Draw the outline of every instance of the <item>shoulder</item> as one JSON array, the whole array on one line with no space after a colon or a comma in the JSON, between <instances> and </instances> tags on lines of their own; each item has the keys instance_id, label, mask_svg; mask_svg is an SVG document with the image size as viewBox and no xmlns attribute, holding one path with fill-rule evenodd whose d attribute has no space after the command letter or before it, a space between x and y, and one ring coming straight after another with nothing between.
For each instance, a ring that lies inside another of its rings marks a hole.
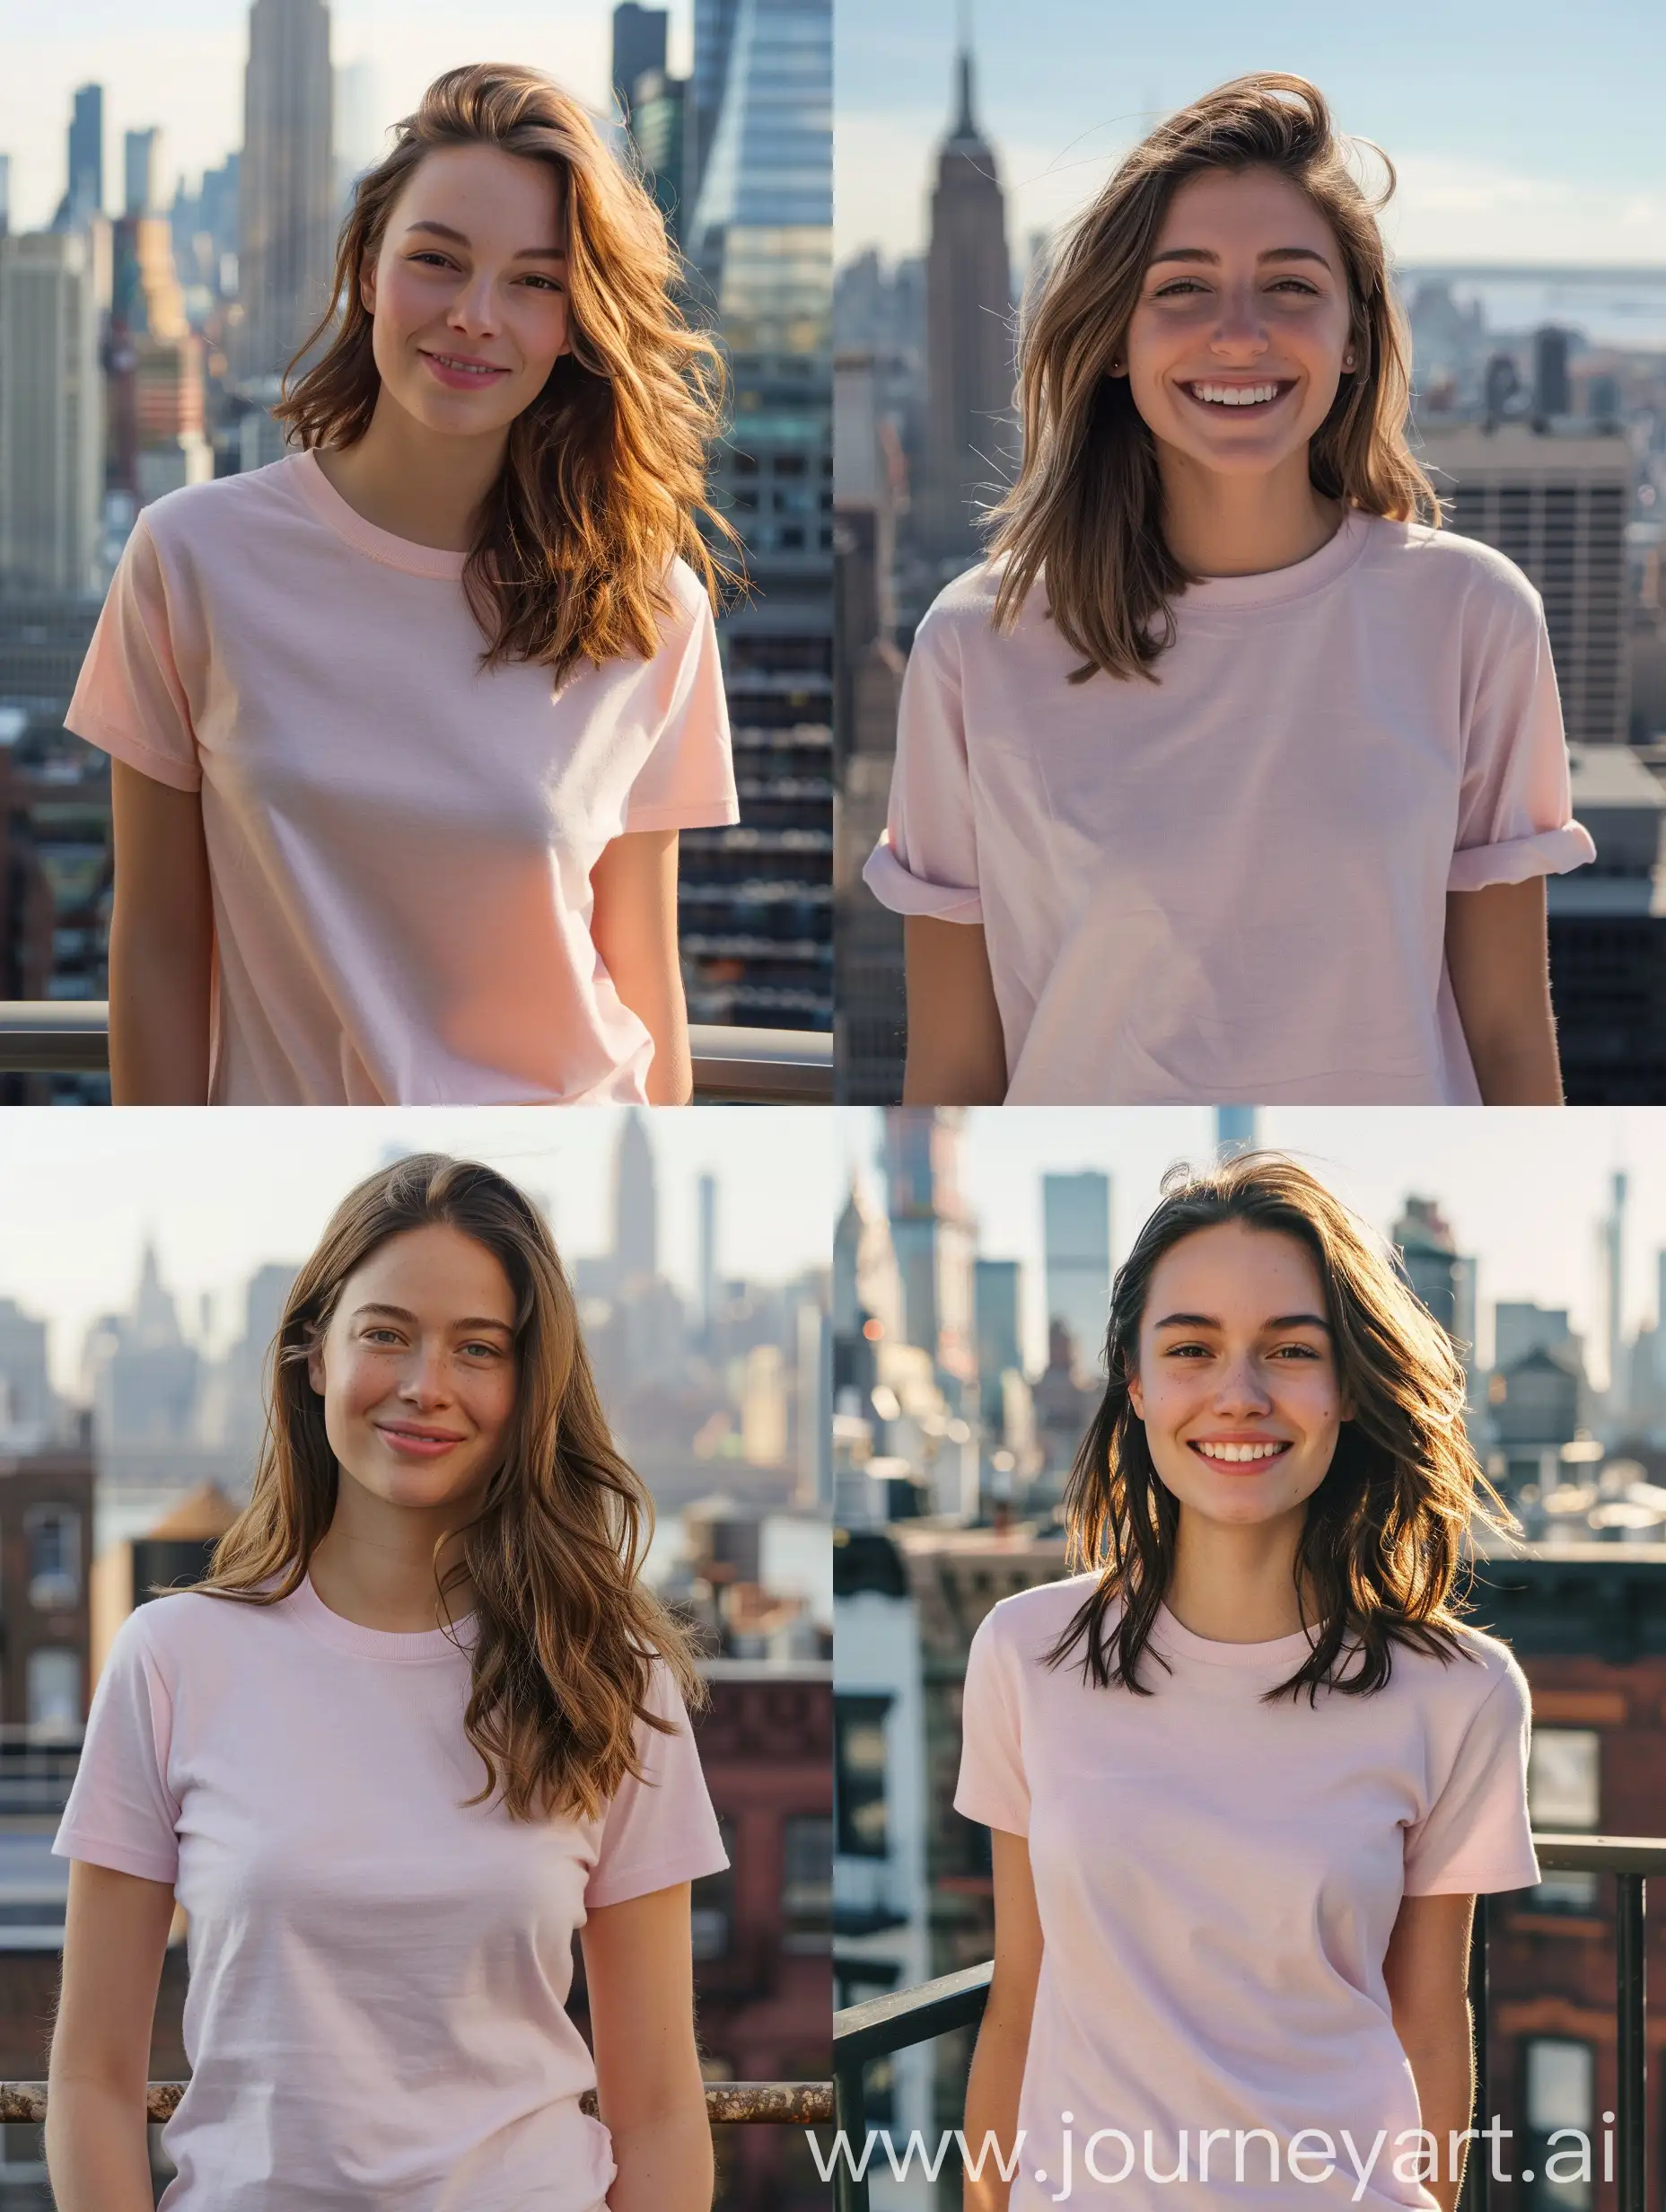
<instances>
[{"instance_id":1,"label":"shoulder","mask_svg":"<svg viewBox=\"0 0 1666 2212\"><path fill-rule=\"evenodd\" d=\"M1530 1690L1520 1664L1506 1643L1461 1621L1456 1628L1457 1650L1437 1655L1397 1646L1392 1655L1395 1673L1405 1668L1407 1679L1433 1702L1450 1712L1460 1725L1467 1725L1485 1707L1525 1717L1530 1711Z\"/></svg>"},{"instance_id":2,"label":"shoulder","mask_svg":"<svg viewBox=\"0 0 1666 2212\"><path fill-rule=\"evenodd\" d=\"M923 643L928 650L960 646L980 636L994 636L993 618L1004 563L984 563L952 579L935 597L920 620L914 634L916 651Z\"/></svg>"},{"instance_id":3,"label":"shoulder","mask_svg":"<svg viewBox=\"0 0 1666 2212\"><path fill-rule=\"evenodd\" d=\"M107 1668L148 1666L168 1681L175 1679L182 1668L195 1662L226 1632L220 1616L239 1610L233 1602L191 1591L171 1592L137 1605L119 1624L106 1660Z\"/></svg>"},{"instance_id":4,"label":"shoulder","mask_svg":"<svg viewBox=\"0 0 1666 2212\"><path fill-rule=\"evenodd\" d=\"M1361 573L1389 579L1431 605L1513 617L1537 625L1542 603L1533 584L1513 562L1493 547L1447 530L1372 515L1364 518L1368 534Z\"/></svg>"},{"instance_id":5,"label":"shoulder","mask_svg":"<svg viewBox=\"0 0 1666 2212\"><path fill-rule=\"evenodd\" d=\"M1099 1584L1099 1575L1091 1572L1036 1584L997 1601L975 1632L987 1648L997 1649L1021 1662L1035 1661L1055 1643Z\"/></svg>"},{"instance_id":6,"label":"shoulder","mask_svg":"<svg viewBox=\"0 0 1666 2212\"><path fill-rule=\"evenodd\" d=\"M669 602L669 626L678 636L686 636L691 628L711 628L714 620L711 600L706 585L692 566L680 556L674 557L665 571L664 586Z\"/></svg>"},{"instance_id":7,"label":"shoulder","mask_svg":"<svg viewBox=\"0 0 1666 2212\"><path fill-rule=\"evenodd\" d=\"M165 494L140 509L130 542L142 547L147 538L164 556L194 550L206 543L240 535L281 509L293 509L299 496L296 471L313 463L297 453L259 469L181 487Z\"/></svg>"}]
</instances>

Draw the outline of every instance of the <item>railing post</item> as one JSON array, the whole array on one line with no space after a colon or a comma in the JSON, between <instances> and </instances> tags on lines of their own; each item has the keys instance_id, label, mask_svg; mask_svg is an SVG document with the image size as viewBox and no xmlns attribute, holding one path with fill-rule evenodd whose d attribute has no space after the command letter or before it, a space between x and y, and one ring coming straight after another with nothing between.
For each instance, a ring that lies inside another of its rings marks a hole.
<instances>
[{"instance_id":1,"label":"railing post","mask_svg":"<svg viewBox=\"0 0 1666 2212\"><path fill-rule=\"evenodd\" d=\"M1469 1997L1473 2021L1475 2095L1470 2124L1478 2130L1487 2126L1490 2115L1488 1967L1489 1897L1483 1892L1476 1898L1469 1962ZM1462 2212L1489 2212L1491 2186L1491 2146L1483 2139L1470 2145L1460 2202Z\"/></svg>"},{"instance_id":2,"label":"railing post","mask_svg":"<svg viewBox=\"0 0 1666 2212\"><path fill-rule=\"evenodd\" d=\"M1618 2198L1619 2212L1646 2212L1646 2191L1645 1878L1642 1874L1620 1874L1616 1876L1617 1889L1618 2123Z\"/></svg>"},{"instance_id":3,"label":"railing post","mask_svg":"<svg viewBox=\"0 0 1666 2212\"><path fill-rule=\"evenodd\" d=\"M834 2060L835 2102L835 2155L834 2212L869 2212L869 2191L863 2152L867 2137L864 2059ZM855 2162L862 2163L862 2172L855 2172Z\"/></svg>"}]
</instances>

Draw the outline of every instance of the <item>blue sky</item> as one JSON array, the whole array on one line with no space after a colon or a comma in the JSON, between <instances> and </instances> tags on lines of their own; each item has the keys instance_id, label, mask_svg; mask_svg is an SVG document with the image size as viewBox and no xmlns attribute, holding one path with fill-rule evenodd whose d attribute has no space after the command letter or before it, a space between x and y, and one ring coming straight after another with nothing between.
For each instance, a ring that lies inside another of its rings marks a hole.
<instances>
[{"instance_id":1,"label":"blue sky","mask_svg":"<svg viewBox=\"0 0 1666 2212\"><path fill-rule=\"evenodd\" d=\"M74 89L87 81L105 86L107 199L114 209L119 193L122 132L158 125L163 129L163 186L168 199L180 170L193 184L205 166L215 166L240 143L248 10L243 0L0 0L0 151L12 154L13 227L31 229L48 223L64 189L66 136ZM368 58L375 66L378 97L389 122L413 109L425 85L448 67L481 59L531 62L597 107L609 101L611 0L472 0L462 9L452 0L332 0L332 60L338 66ZM688 0L672 0L672 65L687 67Z\"/></svg>"},{"instance_id":2,"label":"blue sky","mask_svg":"<svg viewBox=\"0 0 1666 2212\"><path fill-rule=\"evenodd\" d=\"M1572 1310L1575 1329L1590 1330L1596 1315L1594 1225L1608 1209L1609 1173L1623 1165L1631 1178L1626 1309L1628 1333L1656 1312L1655 1255L1666 1245L1666 1109L1495 1110L1268 1109L1260 1116L1260 1141L1293 1151L1385 1233L1392 1227L1408 1191L1439 1200L1464 1251L1479 1257L1479 1300L1521 1299ZM965 1147L967 1195L980 1224L980 1251L1023 1262L1029 1356L1037 1365L1045 1350L1039 1177L1043 1172L1099 1167L1113 1176L1113 1260L1121 1260L1158 1196L1159 1177L1173 1160L1206 1160L1214 1147L1214 1113L1206 1109L1003 1109L969 1114ZM844 1188L852 1161L866 1163L872 1189L881 1123L873 1111L852 1110L839 1162Z\"/></svg>"},{"instance_id":3,"label":"blue sky","mask_svg":"<svg viewBox=\"0 0 1666 2212\"><path fill-rule=\"evenodd\" d=\"M1390 220L1403 258L1666 262L1666 10L1655 0L1402 0L1391 9L1267 0L1252 8L1214 0L1134 8L1096 0L972 0L981 118L1001 156L1016 258L1030 231L1054 224L1086 198L1155 114L1241 72L1278 68L1309 75L1326 91L1346 130L1381 142L1401 170L1399 213ZM933 148L949 117L957 0L836 0L837 232L840 258L870 241L895 250L917 246Z\"/></svg>"}]
</instances>

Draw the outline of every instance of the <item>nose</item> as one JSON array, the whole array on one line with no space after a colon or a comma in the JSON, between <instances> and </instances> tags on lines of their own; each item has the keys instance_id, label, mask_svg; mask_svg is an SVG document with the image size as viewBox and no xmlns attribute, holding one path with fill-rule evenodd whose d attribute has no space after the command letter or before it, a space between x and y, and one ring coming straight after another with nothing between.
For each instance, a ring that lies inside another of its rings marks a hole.
<instances>
[{"instance_id":1,"label":"nose","mask_svg":"<svg viewBox=\"0 0 1666 2212\"><path fill-rule=\"evenodd\" d=\"M1252 285L1223 286L1217 317L1211 341L1214 350L1231 355L1234 359L1254 358L1266 352L1269 343L1257 294Z\"/></svg>"},{"instance_id":2,"label":"nose","mask_svg":"<svg viewBox=\"0 0 1666 2212\"><path fill-rule=\"evenodd\" d=\"M493 285L490 272L478 269L460 282L448 312L448 325L460 331L485 336L493 332L496 326Z\"/></svg>"},{"instance_id":3,"label":"nose","mask_svg":"<svg viewBox=\"0 0 1666 2212\"><path fill-rule=\"evenodd\" d=\"M1258 1415L1270 1411L1272 1400L1260 1369L1252 1356L1248 1353L1226 1362L1218 1375L1215 1396L1216 1410L1224 1415Z\"/></svg>"},{"instance_id":4,"label":"nose","mask_svg":"<svg viewBox=\"0 0 1666 2212\"><path fill-rule=\"evenodd\" d=\"M415 1347L404 1365L399 1383L399 1395L416 1407L428 1408L444 1401L449 1394L444 1347L423 1342Z\"/></svg>"}]
</instances>

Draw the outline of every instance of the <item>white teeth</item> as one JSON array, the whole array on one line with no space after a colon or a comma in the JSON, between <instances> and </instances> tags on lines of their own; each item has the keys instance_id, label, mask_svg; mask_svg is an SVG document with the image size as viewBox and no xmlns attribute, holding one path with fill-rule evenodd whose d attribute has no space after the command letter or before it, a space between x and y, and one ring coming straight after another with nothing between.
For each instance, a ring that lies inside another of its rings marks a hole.
<instances>
[{"instance_id":1,"label":"white teeth","mask_svg":"<svg viewBox=\"0 0 1666 2212\"><path fill-rule=\"evenodd\" d=\"M492 367L457 361L446 356L434 356L442 364L461 372L483 375L496 373Z\"/></svg>"},{"instance_id":2,"label":"white teeth","mask_svg":"<svg viewBox=\"0 0 1666 2212\"><path fill-rule=\"evenodd\" d=\"M1208 403L1229 406L1244 406L1270 401L1277 396L1278 387L1275 382L1251 387L1235 387L1214 384L1194 383L1189 388L1195 397Z\"/></svg>"},{"instance_id":3,"label":"white teeth","mask_svg":"<svg viewBox=\"0 0 1666 2212\"><path fill-rule=\"evenodd\" d=\"M1270 1458L1282 1451L1285 1447L1279 1443L1256 1444L1199 1443L1196 1447L1202 1456L1232 1463L1241 1463Z\"/></svg>"}]
</instances>

